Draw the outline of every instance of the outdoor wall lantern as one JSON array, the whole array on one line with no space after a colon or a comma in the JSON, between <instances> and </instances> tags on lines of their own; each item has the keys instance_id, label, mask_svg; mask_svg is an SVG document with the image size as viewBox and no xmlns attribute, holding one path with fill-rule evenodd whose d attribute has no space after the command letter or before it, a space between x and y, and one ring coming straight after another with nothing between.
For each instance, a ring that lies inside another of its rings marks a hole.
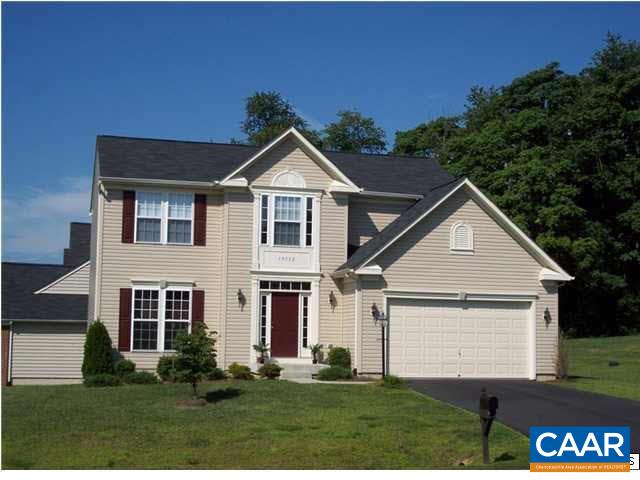
<instances>
[{"instance_id":1,"label":"outdoor wall lantern","mask_svg":"<svg viewBox=\"0 0 640 480\"><path fill-rule=\"evenodd\" d=\"M371 309L371 313L374 320L375 324L381 326L381 334L382 356L382 373L383 379L386 375L386 346L385 331L389 321L385 313L381 312L375 303L373 303Z\"/></svg>"},{"instance_id":2,"label":"outdoor wall lantern","mask_svg":"<svg viewBox=\"0 0 640 480\"><path fill-rule=\"evenodd\" d=\"M551 314L548 307L546 307L544 313L544 317L545 323L547 327L549 326L552 320Z\"/></svg>"},{"instance_id":3,"label":"outdoor wall lantern","mask_svg":"<svg viewBox=\"0 0 640 480\"><path fill-rule=\"evenodd\" d=\"M238 289L237 295L238 303L241 308L241 310L243 309L246 303L246 298L244 294L241 289Z\"/></svg>"},{"instance_id":4,"label":"outdoor wall lantern","mask_svg":"<svg viewBox=\"0 0 640 480\"><path fill-rule=\"evenodd\" d=\"M329 303L331 307L332 311L334 311L337 305L337 299L333 291L330 291L329 298Z\"/></svg>"}]
</instances>

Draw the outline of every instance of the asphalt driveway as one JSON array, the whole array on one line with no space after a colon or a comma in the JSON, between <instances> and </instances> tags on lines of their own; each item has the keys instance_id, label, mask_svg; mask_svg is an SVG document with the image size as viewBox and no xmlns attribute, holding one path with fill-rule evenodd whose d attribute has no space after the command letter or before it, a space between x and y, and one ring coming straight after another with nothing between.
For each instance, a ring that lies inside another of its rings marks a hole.
<instances>
[{"instance_id":1,"label":"asphalt driveway","mask_svg":"<svg viewBox=\"0 0 640 480\"><path fill-rule=\"evenodd\" d=\"M530 426L580 426L629 426L631 430L631 451L640 451L640 402L555 386L539 382L519 380L506 380L448 379L444 380L424 379L412 379L407 382L415 390L431 397L477 413L480 392L482 387L486 387L489 395L496 395L499 399L499 409L497 415L497 420L528 436Z\"/></svg>"}]
</instances>

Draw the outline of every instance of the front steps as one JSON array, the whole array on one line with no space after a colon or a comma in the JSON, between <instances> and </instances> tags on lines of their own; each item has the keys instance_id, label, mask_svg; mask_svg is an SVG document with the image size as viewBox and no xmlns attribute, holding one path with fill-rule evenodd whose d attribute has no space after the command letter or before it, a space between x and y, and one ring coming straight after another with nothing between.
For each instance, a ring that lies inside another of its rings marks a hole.
<instances>
[{"instance_id":1,"label":"front steps","mask_svg":"<svg viewBox=\"0 0 640 480\"><path fill-rule=\"evenodd\" d=\"M307 363L292 363L284 361L278 361L277 364L283 368L280 378L286 380L307 379L311 380L313 375L317 373L322 368L328 366L326 365ZM251 365L252 371L257 371L261 365L257 364Z\"/></svg>"}]
</instances>

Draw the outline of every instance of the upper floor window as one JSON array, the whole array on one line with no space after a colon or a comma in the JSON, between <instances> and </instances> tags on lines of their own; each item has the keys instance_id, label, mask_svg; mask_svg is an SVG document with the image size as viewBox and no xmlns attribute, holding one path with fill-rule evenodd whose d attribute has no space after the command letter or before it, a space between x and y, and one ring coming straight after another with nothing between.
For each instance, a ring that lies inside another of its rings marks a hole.
<instances>
[{"instance_id":1,"label":"upper floor window","mask_svg":"<svg viewBox=\"0 0 640 480\"><path fill-rule=\"evenodd\" d=\"M193 211L194 195L190 193L166 193L139 191L136 194L136 242L183 244L192 244L193 230Z\"/></svg>"},{"instance_id":2,"label":"upper floor window","mask_svg":"<svg viewBox=\"0 0 640 480\"><path fill-rule=\"evenodd\" d=\"M468 254L473 253L474 245L473 231L470 225L463 223L455 223L451 229L450 248L453 253L466 253Z\"/></svg>"},{"instance_id":3,"label":"upper floor window","mask_svg":"<svg viewBox=\"0 0 640 480\"><path fill-rule=\"evenodd\" d=\"M259 217L259 245L266 245L292 247L313 246L313 213L314 198L309 196L291 195L274 193L268 194L260 194Z\"/></svg>"},{"instance_id":4,"label":"upper floor window","mask_svg":"<svg viewBox=\"0 0 640 480\"><path fill-rule=\"evenodd\" d=\"M300 246L301 218L301 197L283 196L276 195L275 198L274 221L274 245L279 246Z\"/></svg>"}]
</instances>

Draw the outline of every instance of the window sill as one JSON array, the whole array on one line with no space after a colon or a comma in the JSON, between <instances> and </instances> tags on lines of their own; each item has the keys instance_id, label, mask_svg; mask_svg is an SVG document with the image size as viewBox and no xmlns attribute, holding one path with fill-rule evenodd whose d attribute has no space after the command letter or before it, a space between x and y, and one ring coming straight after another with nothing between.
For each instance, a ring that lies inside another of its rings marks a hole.
<instances>
[{"instance_id":1,"label":"window sill","mask_svg":"<svg viewBox=\"0 0 640 480\"><path fill-rule=\"evenodd\" d=\"M148 245L169 246L186 246L184 247L192 246L196 246L192 243L182 243L160 242L151 242L135 241L134 244L143 245Z\"/></svg>"},{"instance_id":2,"label":"window sill","mask_svg":"<svg viewBox=\"0 0 640 480\"><path fill-rule=\"evenodd\" d=\"M450 249L449 253L453 255L474 255L474 250L468 250L454 249Z\"/></svg>"}]
</instances>

